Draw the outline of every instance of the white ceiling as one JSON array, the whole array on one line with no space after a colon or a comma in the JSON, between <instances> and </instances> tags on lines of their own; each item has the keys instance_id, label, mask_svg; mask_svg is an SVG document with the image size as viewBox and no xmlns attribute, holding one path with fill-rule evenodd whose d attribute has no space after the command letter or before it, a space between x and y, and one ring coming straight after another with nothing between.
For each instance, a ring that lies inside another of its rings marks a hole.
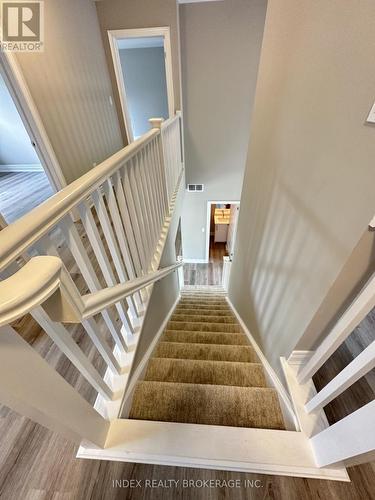
<instances>
[{"instance_id":1,"label":"white ceiling","mask_svg":"<svg viewBox=\"0 0 375 500\"><path fill-rule=\"evenodd\" d=\"M159 36L154 36L152 37L148 37L130 38L122 39L118 40L118 48L121 49L148 48L153 47L164 47L164 41L163 37Z\"/></svg>"}]
</instances>

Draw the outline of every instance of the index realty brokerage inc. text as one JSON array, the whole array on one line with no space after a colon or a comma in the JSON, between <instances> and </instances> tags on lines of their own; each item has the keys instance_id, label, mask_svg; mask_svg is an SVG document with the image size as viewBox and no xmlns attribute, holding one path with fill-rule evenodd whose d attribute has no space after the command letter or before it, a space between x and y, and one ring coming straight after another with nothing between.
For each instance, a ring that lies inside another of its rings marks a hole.
<instances>
[{"instance_id":1,"label":"index realty brokerage inc. text","mask_svg":"<svg viewBox=\"0 0 375 500\"><path fill-rule=\"evenodd\" d=\"M113 488L262 488L262 480L236 479L229 480L211 479L204 480L202 479L182 479L184 480L166 479L161 480L153 479L138 480L136 479L129 480L123 479L118 480L113 480L112 483Z\"/></svg>"}]
</instances>

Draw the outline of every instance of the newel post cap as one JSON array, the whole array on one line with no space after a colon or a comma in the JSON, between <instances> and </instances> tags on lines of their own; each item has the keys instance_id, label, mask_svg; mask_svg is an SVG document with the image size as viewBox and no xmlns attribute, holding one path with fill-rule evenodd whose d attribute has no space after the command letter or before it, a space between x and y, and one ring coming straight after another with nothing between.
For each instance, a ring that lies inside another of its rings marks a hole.
<instances>
[{"instance_id":1,"label":"newel post cap","mask_svg":"<svg viewBox=\"0 0 375 500\"><path fill-rule=\"evenodd\" d=\"M151 118L148 120L151 126L151 128L161 129L162 123L165 120L162 118Z\"/></svg>"}]
</instances>

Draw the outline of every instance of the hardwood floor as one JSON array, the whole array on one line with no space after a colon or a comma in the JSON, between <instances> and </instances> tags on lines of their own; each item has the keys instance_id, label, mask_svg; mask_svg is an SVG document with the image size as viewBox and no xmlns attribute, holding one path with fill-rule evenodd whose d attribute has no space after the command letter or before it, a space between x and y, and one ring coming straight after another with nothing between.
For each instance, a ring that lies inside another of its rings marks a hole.
<instances>
[{"instance_id":1,"label":"hardwood floor","mask_svg":"<svg viewBox=\"0 0 375 500\"><path fill-rule=\"evenodd\" d=\"M18 173L0 173L0 212L8 224L14 221L40 204L52 195L53 191L46 175L44 172L22 172Z\"/></svg>"},{"instance_id":2,"label":"hardwood floor","mask_svg":"<svg viewBox=\"0 0 375 500\"><path fill-rule=\"evenodd\" d=\"M241 500L245 499L302 500L375 500L375 462L348 469L352 483L345 483L297 478L237 473L233 472L182 468L141 464L85 460L75 459L76 447L59 436L4 407L0 407L0 500L91 500L142 499L162 500L177 499L207 500L226 499ZM93 401L94 395L87 384L71 364L28 315L13 325L41 354L65 378L89 401ZM345 415L349 407L368 395L374 381L372 373L364 380L367 386L358 386L354 395L350 394L344 401L336 400L326 412L332 423ZM344 346L352 358L359 347L374 338L374 311L348 340ZM98 369L102 369L102 362L90 340L81 328L75 327L70 331L82 349L94 362ZM319 383L326 384L341 364L348 362L348 357L343 360L339 354L332 367L327 364L319 371ZM146 481L164 481L164 486L172 483L172 488L146 486ZM82 291L86 288L82 277L77 273L74 280ZM215 483L210 487L199 487L202 480L222 481L220 485ZM183 480L194 480L196 487L184 487ZM140 487L127 487L127 481L132 481L134 486L140 481ZM207 268L206 275L201 271L202 280L209 280ZM254 487L246 486L257 480ZM233 486L225 487L224 480Z\"/></svg>"},{"instance_id":3,"label":"hardwood floor","mask_svg":"<svg viewBox=\"0 0 375 500\"><path fill-rule=\"evenodd\" d=\"M185 285L221 285L222 280L223 258L227 253L225 243L214 243L211 237L210 245L209 262L204 264L198 263L184 264L184 279Z\"/></svg>"}]
</instances>

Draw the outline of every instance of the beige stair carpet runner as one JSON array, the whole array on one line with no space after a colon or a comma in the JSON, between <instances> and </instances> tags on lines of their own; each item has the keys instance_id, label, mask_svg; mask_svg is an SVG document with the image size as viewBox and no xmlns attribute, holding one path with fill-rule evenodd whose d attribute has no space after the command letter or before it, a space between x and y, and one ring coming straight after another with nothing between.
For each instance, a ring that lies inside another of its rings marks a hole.
<instances>
[{"instance_id":1,"label":"beige stair carpet runner","mask_svg":"<svg viewBox=\"0 0 375 500\"><path fill-rule=\"evenodd\" d=\"M216 287L189 287L182 289L181 298L148 364L144 380L137 383L134 393L129 418L135 419L200 424L273 429L285 429L277 393L274 389L267 386L263 367L227 303L223 289Z\"/></svg>"}]
</instances>

